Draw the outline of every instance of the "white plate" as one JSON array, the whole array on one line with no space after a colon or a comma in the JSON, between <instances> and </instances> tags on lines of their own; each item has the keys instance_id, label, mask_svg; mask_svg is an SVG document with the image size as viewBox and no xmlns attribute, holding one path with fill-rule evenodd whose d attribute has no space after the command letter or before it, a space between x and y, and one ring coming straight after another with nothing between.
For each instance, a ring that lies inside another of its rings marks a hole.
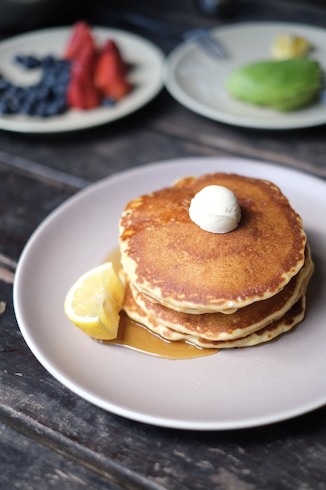
<instances>
[{"instance_id":1,"label":"white plate","mask_svg":"<svg viewBox=\"0 0 326 490\"><path fill-rule=\"evenodd\" d=\"M326 299L326 230L324 217L326 213L326 183L314 177L270 164L227 158L194 158L168 161L141 167L115 175L83 190L55 210L38 228L28 243L19 261L14 284L14 306L21 332L33 353L48 371L69 389L97 406L130 419L166 427L203 430L244 428L279 421L307 412L326 403L326 335L325 331ZM126 203L137 196L169 185L177 178L189 175L198 175L216 171L232 172L270 180L279 185L295 209L301 214L311 247L316 270L309 286L307 315L304 321L294 330L274 341L256 347L221 351L212 356L186 360L169 360L151 357L121 347L100 345L77 329L65 316L63 309L64 298L69 288L82 273L100 264L118 244L118 220Z\"/></svg>"},{"instance_id":2,"label":"white plate","mask_svg":"<svg viewBox=\"0 0 326 490\"><path fill-rule=\"evenodd\" d=\"M93 33L96 41L101 45L110 38L116 41L125 60L132 65L128 78L134 87L130 93L118 103L111 107L101 107L86 111L70 110L63 114L49 118L39 118L22 115L0 115L0 129L28 133L45 133L62 132L87 128L110 122L123 117L139 109L155 97L162 87L162 68L164 56L161 50L149 41L134 34L111 28L93 28ZM0 73L14 83L24 85L34 84L41 76L40 70L25 70L12 60L16 54L32 54L40 57L49 54L59 57L63 55L65 47L71 35L71 27L61 27L32 32L14 37L0 43Z\"/></svg>"},{"instance_id":3,"label":"white plate","mask_svg":"<svg viewBox=\"0 0 326 490\"><path fill-rule=\"evenodd\" d=\"M246 127L266 129L288 129L306 127L324 124L326 120L326 101L320 102L308 108L290 113L281 113L269 109L259 108L232 99L228 94L225 88L226 79L232 71L242 66L255 62L271 59L269 48L276 35L283 32L302 36L308 39L315 48L310 57L318 61L323 69L326 70L326 30L305 25L284 23L247 23L218 27L211 32L222 42L229 52L229 58L224 61L212 59L192 45L185 43L176 48L168 57L165 63L163 74L166 87L173 97L186 107L195 112L212 119L230 124Z\"/></svg>"}]
</instances>

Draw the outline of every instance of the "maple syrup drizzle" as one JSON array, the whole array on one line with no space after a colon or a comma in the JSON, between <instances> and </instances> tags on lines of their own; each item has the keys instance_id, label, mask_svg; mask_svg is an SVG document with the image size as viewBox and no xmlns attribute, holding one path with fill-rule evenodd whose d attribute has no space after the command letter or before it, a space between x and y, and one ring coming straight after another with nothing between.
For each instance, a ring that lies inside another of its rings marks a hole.
<instances>
[{"instance_id":1,"label":"maple syrup drizzle","mask_svg":"<svg viewBox=\"0 0 326 490\"><path fill-rule=\"evenodd\" d=\"M123 310L120 314L120 321L117 338L112 340L99 340L100 344L122 346L139 352L157 357L169 359L187 359L201 357L211 355L216 353L219 349L204 349L196 346L185 341L168 341L153 333L143 326L135 322L128 317Z\"/></svg>"},{"instance_id":2,"label":"maple syrup drizzle","mask_svg":"<svg viewBox=\"0 0 326 490\"><path fill-rule=\"evenodd\" d=\"M169 359L188 359L207 356L217 353L219 349L207 348L202 348L183 340L175 341L169 341L162 338L158 335L153 333L144 326L137 323L129 318L125 312L121 310L120 315L120 320L117 339L108 340L97 340L100 344L122 346L142 353L157 357ZM112 262L116 272L121 268L119 248L115 248L105 259L104 262Z\"/></svg>"}]
</instances>

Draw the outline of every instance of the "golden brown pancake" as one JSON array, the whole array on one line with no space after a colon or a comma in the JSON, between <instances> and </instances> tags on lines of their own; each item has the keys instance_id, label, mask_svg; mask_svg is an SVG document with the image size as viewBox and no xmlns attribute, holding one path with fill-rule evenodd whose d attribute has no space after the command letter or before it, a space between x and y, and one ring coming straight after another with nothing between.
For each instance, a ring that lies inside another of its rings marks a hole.
<instances>
[{"instance_id":1,"label":"golden brown pancake","mask_svg":"<svg viewBox=\"0 0 326 490\"><path fill-rule=\"evenodd\" d=\"M280 318L272 322L266 326L256 331L242 337L236 339L215 341L206 339L199 336L181 333L163 325L154 319L149 317L135 301L130 288L127 288L125 300L123 308L129 317L136 322L145 326L151 331L159 335L164 339L172 341L177 341L181 340L189 342L201 348L214 348L219 349L224 348L247 347L269 341L289 330L303 319L305 311L305 294L302 294L298 301Z\"/></svg>"},{"instance_id":2,"label":"golden brown pancake","mask_svg":"<svg viewBox=\"0 0 326 490\"><path fill-rule=\"evenodd\" d=\"M307 258L303 267L297 275L276 295L266 300L254 303L238 310L233 315L226 315L220 312L197 315L175 311L158 303L154 303L141 293L130 283L129 285L133 298L149 318L151 318L162 325L180 333L198 336L208 340L219 341L234 339L245 336L262 328L284 315L302 295L305 290L313 271L313 264L310 257L310 253L308 253Z\"/></svg>"},{"instance_id":3,"label":"golden brown pancake","mask_svg":"<svg viewBox=\"0 0 326 490\"><path fill-rule=\"evenodd\" d=\"M205 348L214 348L222 349L220 348L248 347L267 342L277 337L283 333L287 332L301 321L303 320L305 312L306 302L305 293L301 297L284 316L265 327L244 337L237 339L223 342L210 342L205 339L198 339L198 341L194 340L197 346ZM191 341L190 337L187 341Z\"/></svg>"},{"instance_id":4,"label":"golden brown pancake","mask_svg":"<svg viewBox=\"0 0 326 490\"><path fill-rule=\"evenodd\" d=\"M292 209L287 199L276 186L269 182L232 174L216 173L197 178L193 177L182 179L173 186L138 198L127 205L120 221L120 244L122 264L130 280L138 290L163 305L178 311L198 314L214 312L231 312L256 302L268 299L279 293L299 271L303 267L306 238L299 215ZM204 187L215 184L227 187L236 195L241 207L241 220L238 227L229 233L217 234L204 231L190 220L188 211L191 199Z\"/></svg>"}]
</instances>

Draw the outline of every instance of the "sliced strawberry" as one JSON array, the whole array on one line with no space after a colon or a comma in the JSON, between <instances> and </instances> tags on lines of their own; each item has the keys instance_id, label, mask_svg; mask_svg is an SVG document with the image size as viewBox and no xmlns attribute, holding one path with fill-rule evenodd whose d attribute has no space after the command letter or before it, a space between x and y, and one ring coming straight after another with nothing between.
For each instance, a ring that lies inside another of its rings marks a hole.
<instances>
[{"instance_id":1,"label":"sliced strawberry","mask_svg":"<svg viewBox=\"0 0 326 490\"><path fill-rule=\"evenodd\" d=\"M75 79L70 81L67 91L67 102L69 106L73 108L85 110L94 108L99 106L100 99L98 93L92 85L88 85L84 80Z\"/></svg>"},{"instance_id":2,"label":"sliced strawberry","mask_svg":"<svg viewBox=\"0 0 326 490\"><path fill-rule=\"evenodd\" d=\"M72 30L72 34L67 46L64 57L68 59L72 60L77 58L80 52L85 46L90 46L95 52L96 46L95 48L95 43L92 35L90 26L84 21L79 21L73 26Z\"/></svg>"},{"instance_id":3,"label":"sliced strawberry","mask_svg":"<svg viewBox=\"0 0 326 490\"><path fill-rule=\"evenodd\" d=\"M85 109L85 99L83 93L83 88L81 83L76 79L72 79L69 84L66 95L68 106L73 108L80 109Z\"/></svg>"},{"instance_id":4,"label":"sliced strawberry","mask_svg":"<svg viewBox=\"0 0 326 490\"><path fill-rule=\"evenodd\" d=\"M131 89L131 85L127 82L125 78L119 78L121 79L116 78L116 80L112 81L111 85L109 90L107 90L102 93L106 96L104 97L109 97L113 99L118 101L124 97L129 93Z\"/></svg>"},{"instance_id":5,"label":"sliced strawberry","mask_svg":"<svg viewBox=\"0 0 326 490\"><path fill-rule=\"evenodd\" d=\"M99 105L99 97L97 93L92 86L88 86L84 84L81 80L76 79L71 81L68 88L67 93L67 102L69 107L79 109L85 110L94 108Z\"/></svg>"},{"instance_id":6,"label":"sliced strawberry","mask_svg":"<svg viewBox=\"0 0 326 490\"><path fill-rule=\"evenodd\" d=\"M104 53L112 53L116 56L117 62L118 63L120 64L120 68L123 73L127 73L127 65L123 59L120 52L119 48L113 40L109 39L110 40L107 40L102 49L100 55Z\"/></svg>"},{"instance_id":7,"label":"sliced strawberry","mask_svg":"<svg viewBox=\"0 0 326 490\"><path fill-rule=\"evenodd\" d=\"M125 65L121 59L120 55L117 55L114 43L109 46L107 45L102 51L96 64L94 78L94 86L106 97L111 97L117 100L119 100L130 92L131 86L125 77Z\"/></svg>"},{"instance_id":8,"label":"sliced strawberry","mask_svg":"<svg viewBox=\"0 0 326 490\"><path fill-rule=\"evenodd\" d=\"M90 109L98 106L100 102L100 96L93 83L93 77L96 61L96 53L91 45L85 45L80 51L77 58L73 62L71 70L71 77L67 92L67 101L69 106L80 109Z\"/></svg>"}]
</instances>

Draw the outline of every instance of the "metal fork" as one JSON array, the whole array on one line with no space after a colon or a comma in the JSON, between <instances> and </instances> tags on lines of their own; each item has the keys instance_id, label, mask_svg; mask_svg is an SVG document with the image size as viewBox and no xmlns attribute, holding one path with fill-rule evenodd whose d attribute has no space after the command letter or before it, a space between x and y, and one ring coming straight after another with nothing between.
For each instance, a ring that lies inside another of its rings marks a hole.
<instances>
[{"instance_id":1,"label":"metal fork","mask_svg":"<svg viewBox=\"0 0 326 490\"><path fill-rule=\"evenodd\" d=\"M184 40L190 43L195 44L209 56L219 60L224 60L230 57L224 45L214 37L208 30L201 28L197 28L186 32L183 35Z\"/></svg>"}]
</instances>

